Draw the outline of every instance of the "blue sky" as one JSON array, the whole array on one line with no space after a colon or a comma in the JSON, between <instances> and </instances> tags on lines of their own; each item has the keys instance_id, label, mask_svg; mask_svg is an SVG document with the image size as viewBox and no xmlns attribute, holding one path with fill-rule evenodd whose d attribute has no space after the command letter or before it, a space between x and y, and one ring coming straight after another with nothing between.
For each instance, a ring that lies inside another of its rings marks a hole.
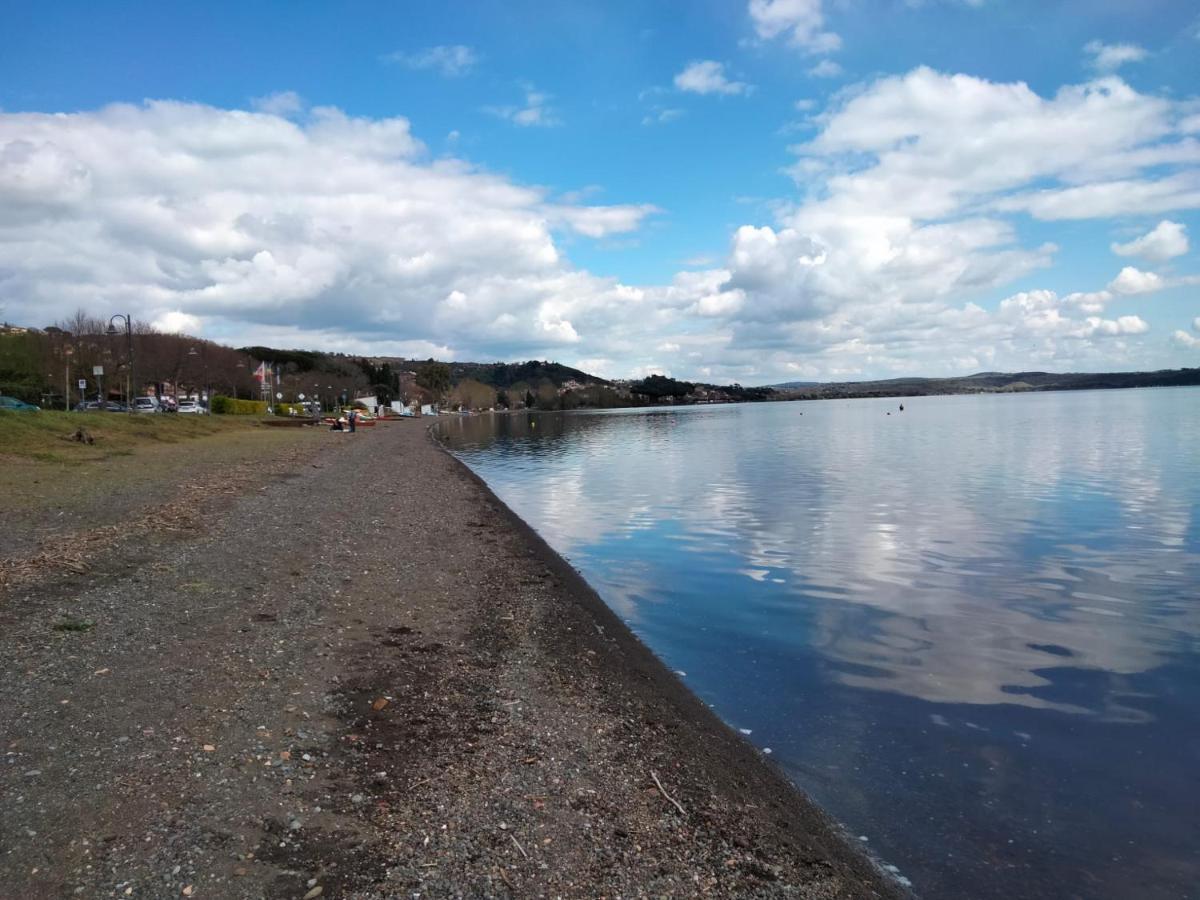
<instances>
[{"instance_id":1,"label":"blue sky","mask_svg":"<svg viewBox=\"0 0 1200 900\"><path fill-rule=\"evenodd\" d=\"M683 377L756 383L1005 369L1131 369L1200 365L1200 272L1194 247L1200 190L1200 9L1188 1L750 0L738 3L360 3L318 4L6 3L0 47L0 318L41 326L81 308L117 312L224 341L453 358L555 358L616 378L659 371Z\"/></svg>"}]
</instances>

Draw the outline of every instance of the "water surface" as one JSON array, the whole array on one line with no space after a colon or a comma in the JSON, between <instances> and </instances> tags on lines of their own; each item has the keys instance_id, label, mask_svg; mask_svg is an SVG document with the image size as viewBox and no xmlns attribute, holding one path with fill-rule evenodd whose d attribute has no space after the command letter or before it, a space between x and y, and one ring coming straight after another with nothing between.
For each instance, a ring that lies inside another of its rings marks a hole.
<instances>
[{"instance_id":1,"label":"water surface","mask_svg":"<svg viewBox=\"0 0 1200 900\"><path fill-rule=\"evenodd\" d=\"M1200 388L930 398L863 400L579 413L529 413L448 420L442 428L452 449L580 571L619 615L728 722L777 759L792 778L926 897L1189 897L1200 876Z\"/></svg>"}]
</instances>

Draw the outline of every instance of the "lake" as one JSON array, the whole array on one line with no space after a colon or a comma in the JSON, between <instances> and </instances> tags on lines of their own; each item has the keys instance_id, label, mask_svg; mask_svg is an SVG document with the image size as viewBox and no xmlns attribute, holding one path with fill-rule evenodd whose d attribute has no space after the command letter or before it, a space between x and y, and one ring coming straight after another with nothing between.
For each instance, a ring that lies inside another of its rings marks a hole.
<instances>
[{"instance_id":1,"label":"lake","mask_svg":"<svg viewBox=\"0 0 1200 900\"><path fill-rule=\"evenodd\" d=\"M451 450L576 568L623 619L699 696L773 759L880 860L896 868L923 897L1171 898L1200 896L1200 463L1200 388L805 402L453 418L439 424Z\"/></svg>"}]
</instances>

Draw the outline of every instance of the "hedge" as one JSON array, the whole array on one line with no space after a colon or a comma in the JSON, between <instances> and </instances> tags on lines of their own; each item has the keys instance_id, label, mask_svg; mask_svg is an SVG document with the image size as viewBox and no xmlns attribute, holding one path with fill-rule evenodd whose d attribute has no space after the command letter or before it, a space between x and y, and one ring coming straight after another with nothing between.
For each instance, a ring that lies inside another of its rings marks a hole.
<instances>
[{"instance_id":1,"label":"hedge","mask_svg":"<svg viewBox=\"0 0 1200 900\"><path fill-rule=\"evenodd\" d=\"M215 414L254 415L266 415L268 404L263 401L243 400L220 395L212 397L211 406L211 412Z\"/></svg>"}]
</instances>

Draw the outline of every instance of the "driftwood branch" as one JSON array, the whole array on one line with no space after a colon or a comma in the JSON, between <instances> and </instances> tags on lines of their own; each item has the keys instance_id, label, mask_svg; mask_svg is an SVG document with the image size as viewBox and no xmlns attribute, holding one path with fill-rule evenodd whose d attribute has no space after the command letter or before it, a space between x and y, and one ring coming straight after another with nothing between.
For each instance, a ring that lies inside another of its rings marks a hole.
<instances>
[{"instance_id":1,"label":"driftwood branch","mask_svg":"<svg viewBox=\"0 0 1200 900\"><path fill-rule=\"evenodd\" d=\"M515 836L510 833L510 837L517 848L525 859L528 860L529 858L528 854L522 846L517 840Z\"/></svg>"},{"instance_id":2,"label":"driftwood branch","mask_svg":"<svg viewBox=\"0 0 1200 900\"><path fill-rule=\"evenodd\" d=\"M663 786L655 772L651 770L650 774L661 794L678 810L680 814L686 816L686 811L679 802L669 795Z\"/></svg>"}]
</instances>

